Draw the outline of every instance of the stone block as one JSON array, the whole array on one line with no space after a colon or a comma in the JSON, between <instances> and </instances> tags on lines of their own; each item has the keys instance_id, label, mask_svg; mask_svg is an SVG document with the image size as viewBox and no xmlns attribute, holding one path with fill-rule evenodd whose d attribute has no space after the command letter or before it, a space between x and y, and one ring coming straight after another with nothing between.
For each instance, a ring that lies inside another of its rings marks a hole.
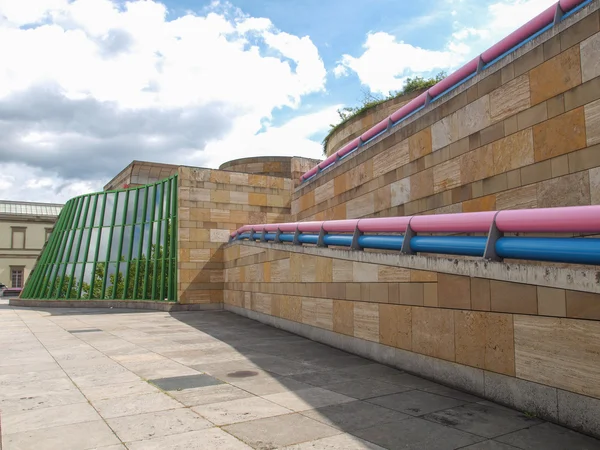
<instances>
[{"instance_id":1,"label":"stone block","mask_svg":"<svg viewBox=\"0 0 600 450\"><path fill-rule=\"evenodd\" d=\"M582 83L579 46L574 46L535 68L530 71L529 75L531 94L531 104L535 105L549 98L553 97Z\"/></svg>"},{"instance_id":2,"label":"stone block","mask_svg":"<svg viewBox=\"0 0 600 450\"><path fill-rule=\"evenodd\" d=\"M577 150L586 146L586 137L584 108L580 107L542 123L533 127L534 147L536 161L541 161Z\"/></svg>"},{"instance_id":3,"label":"stone block","mask_svg":"<svg viewBox=\"0 0 600 450\"><path fill-rule=\"evenodd\" d=\"M596 205L600 204L600 168L589 169L590 190L591 194L591 204Z\"/></svg>"},{"instance_id":4,"label":"stone block","mask_svg":"<svg viewBox=\"0 0 600 450\"><path fill-rule=\"evenodd\" d=\"M537 314L537 295L536 286L516 283L492 280L490 281L491 297L491 311L522 314Z\"/></svg>"},{"instance_id":5,"label":"stone block","mask_svg":"<svg viewBox=\"0 0 600 450\"><path fill-rule=\"evenodd\" d=\"M486 279L476 278L471 278L471 305L472 309L477 310L489 311L491 308L491 301L490 280Z\"/></svg>"},{"instance_id":6,"label":"stone block","mask_svg":"<svg viewBox=\"0 0 600 450\"><path fill-rule=\"evenodd\" d=\"M354 336L354 302L339 300L333 300L333 331L339 333L351 336Z\"/></svg>"},{"instance_id":7,"label":"stone block","mask_svg":"<svg viewBox=\"0 0 600 450\"><path fill-rule=\"evenodd\" d=\"M189 190L189 200L196 202L205 202L203 201L210 202L211 200L211 191L208 189L191 187ZM183 200L184 198L180 198Z\"/></svg>"},{"instance_id":8,"label":"stone block","mask_svg":"<svg viewBox=\"0 0 600 450\"><path fill-rule=\"evenodd\" d=\"M546 101L547 117L552 118L564 113L565 112L564 95L565 94L561 94Z\"/></svg>"},{"instance_id":9,"label":"stone block","mask_svg":"<svg viewBox=\"0 0 600 450\"><path fill-rule=\"evenodd\" d=\"M351 200L346 203L346 213L348 219L365 217L371 214L375 211L374 195L372 191L369 193L358 197Z\"/></svg>"},{"instance_id":10,"label":"stone block","mask_svg":"<svg viewBox=\"0 0 600 450\"><path fill-rule=\"evenodd\" d=\"M315 204L319 204L333 198L334 194L334 181L333 179L315 189Z\"/></svg>"},{"instance_id":11,"label":"stone block","mask_svg":"<svg viewBox=\"0 0 600 450\"><path fill-rule=\"evenodd\" d=\"M480 368L484 368L485 364L485 352L486 348L485 343L486 339L485 320L485 313L468 311L455 311L454 316L455 339L456 353L456 362L458 363Z\"/></svg>"},{"instance_id":12,"label":"stone block","mask_svg":"<svg viewBox=\"0 0 600 450\"><path fill-rule=\"evenodd\" d=\"M433 307L438 307L439 305L437 283L423 283L423 289L424 299L423 304L424 306Z\"/></svg>"},{"instance_id":13,"label":"stone block","mask_svg":"<svg viewBox=\"0 0 600 450\"><path fill-rule=\"evenodd\" d=\"M552 170L552 160L546 160L522 168L520 172L521 176L521 183L524 185L528 185L551 179L553 177Z\"/></svg>"},{"instance_id":14,"label":"stone block","mask_svg":"<svg viewBox=\"0 0 600 450\"><path fill-rule=\"evenodd\" d=\"M522 75L504 84L490 93L490 114L493 122L505 119L523 110L529 108L530 104L530 98L529 75Z\"/></svg>"},{"instance_id":15,"label":"stone block","mask_svg":"<svg viewBox=\"0 0 600 450\"><path fill-rule=\"evenodd\" d=\"M534 162L533 140L533 135L531 129L527 129L513 134L491 144L494 162L494 173L498 174L525 166Z\"/></svg>"},{"instance_id":16,"label":"stone block","mask_svg":"<svg viewBox=\"0 0 600 450\"><path fill-rule=\"evenodd\" d=\"M489 95L485 95L474 102L457 111L457 118L458 134L457 138L461 139L487 127L492 123L490 115L490 104Z\"/></svg>"},{"instance_id":17,"label":"stone block","mask_svg":"<svg viewBox=\"0 0 600 450\"><path fill-rule=\"evenodd\" d=\"M485 145L503 138L505 136L504 129L504 122L498 122L484 129L479 132L480 138L480 144Z\"/></svg>"},{"instance_id":18,"label":"stone block","mask_svg":"<svg viewBox=\"0 0 600 450\"><path fill-rule=\"evenodd\" d=\"M432 128L428 127L412 135L408 139L409 152L409 156L410 162L424 156L432 152L432 136L431 129Z\"/></svg>"},{"instance_id":19,"label":"stone block","mask_svg":"<svg viewBox=\"0 0 600 450\"><path fill-rule=\"evenodd\" d=\"M516 118L517 122L517 130L523 130L538 124L548 119L547 102L543 102L536 105L517 114Z\"/></svg>"},{"instance_id":20,"label":"stone block","mask_svg":"<svg viewBox=\"0 0 600 450\"><path fill-rule=\"evenodd\" d=\"M596 100L600 99L600 77L596 77L564 93L565 110L568 111L587 104Z\"/></svg>"},{"instance_id":21,"label":"stone block","mask_svg":"<svg viewBox=\"0 0 600 450\"><path fill-rule=\"evenodd\" d=\"M557 393L555 388L505 375L491 372L485 372L484 376L485 384L485 397L493 401L516 409L522 411L526 411L551 420L558 420L558 412Z\"/></svg>"},{"instance_id":22,"label":"stone block","mask_svg":"<svg viewBox=\"0 0 600 450\"><path fill-rule=\"evenodd\" d=\"M347 184L347 173L344 173L334 178L334 196L336 197L340 195L348 189Z\"/></svg>"},{"instance_id":23,"label":"stone block","mask_svg":"<svg viewBox=\"0 0 600 450\"><path fill-rule=\"evenodd\" d=\"M389 209L391 206L391 185L387 185L383 187L378 189L374 193L374 201L375 205L374 207L375 211L380 211Z\"/></svg>"},{"instance_id":24,"label":"stone block","mask_svg":"<svg viewBox=\"0 0 600 450\"><path fill-rule=\"evenodd\" d=\"M600 167L600 143L569 154L561 157L569 161L561 163L561 171L560 175L565 175L564 170L565 168L572 173L578 172L593 168Z\"/></svg>"},{"instance_id":25,"label":"stone block","mask_svg":"<svg viewBox=\"0 0 600 450\"><path fill-rule=\"evenodd\" d=\"M302 322L302 298L298 297L284 296L280 298L280 312L282 318L296 322Z\"/></svg>"},{"instance_id":26,"label":"stone block","mask_svg":"<svg viewBox=\"0 0 600 450\"><path fill-rule=\"evenodd\" d=\"M247 192L234 191L230 191L230 202L235 204L239 204L246 205L249 203L249 196Z\"/></svg>"},{"instance_id":27,"label":"stone block","mask_svg":"<svg viewBox=\"0 0 600 450\"><path fill-rule=\"evenodd\" d=\"M596 11L587 15L580 20L574 23L564 32L560 33L561 45L561 51L574 46L580 47L577 44L598 32L600 27L598 17L600 12Z\"/></svg>"},{"instance_id":28,"label":"stone block","mask_svg":"<svg viewBox=\"0 0 600 450\"><path fill-rule=\"evenodd\" d=\"M407 350L411 350L411 328L412 324L411 313L411 308L407 306L384 304L379 304L379 343L398 348L402 348Z\"/></svg>"},{"instance_id":29,"label":"stone block","mask_svg":"<svg viewBox=\"0 0 600 450\"><path fill-rule=\"evenodd\" d=\"M600 353L600 323L592 321L534 316L514 316L516 377L598 398L600 394L600 358L589 357Z\"/></svg>"},{"instance_id":30,"label":"stone block","mask_svg":"<svg viewBox=\"0 0 600 450\"><path fill-rule=\"evenodd\" d=\"M225 243L229 241L230 235L230 230L226 229L210 229L210 242Z\"/></svg>"},{"instance_id":31,"label":"stone block","mask_svg":"<svg viewBox=\"0 0 600 450\"><path fill-rule=\"evenodd\" d=\"M410 282L437 282L438 278L436 277L438 276L436 272L417 270L410 270Z\"/></svg>"},{"instance_id":32,"label":"stone block","mask_svg":"<svg viewBox=\"0 0 600 450\"><path fill-rule=\"evenodd\" d=\"M580 43L581 70L582 74L582 82L586 82L596 77L600 76L600 33L597 33Z\"/></svg>"},{"instance_id":33,"label":"stone block","mask_svg":"<svg viewBox=\"0 0 600 450\"><path fill-rule=\"evenodd\" d=\"M365 183L369 181L373 178L373 161L374 160L370 159L355 167L347 172L347 188L350 189L358 187Z\"/></svg>"},{"instance_id":34,"label":"stone block","mask_svg":"<svg viewBox=\"0 0 600 450\"><path fill-rule=\"evenodd\" d=\"M600 320L600 295L598 294L585 292L566 290L566 313L567 317L586 319Z\"/></svg>"},{"instance_id":35,"label":"stone block","mask_svg":"<svg viewBox=\"0 0 600 450\"><path fill-rule=\"evenodd\" d=\"M211 190L210 195L210 201L213 203L230 203L230 191L222 190Z\"/></svg>"},{"instance_id":36,"label":"stone block","mask_svg":"<svg viewBox=\"0 0 600 450\"><path fill-rule=\"evenodd\" d=\"M315 204L314 191L310 191L300 197L299 202L299 212L304 211L314 206Z\"/></svg>"},{"instance_id":37,"label":"stone block","mask_svg":"<svg viewBox=\"0 0 600 450\"><path fill-rule=\"evenodd\" d=\"M538 207L580 206L589 205L591 200L589 179L588 172L585 171L545 181L538 184L537 193Z\"/></svg>"},{"instance_id":38,"label":"stone block","mask_svg":"<svg viewBox=\"0 0 600 450\"><path fill-rule=\"evenodd\" d=\"M433 174L434 192L436 193L452 189L461 185L461 177L460 158L455 158L440 164L433 167Z\"/></svg>"},{"instance_id":39,"label":"stone block","mask_svg":"<svg viewBox=\"0 0 600 450\"><path fill-rule=\"evenodd\" d=\"M373 157L373 177L376 178L384 174L394 170L408 163L409 161L409 140L406 139ZM430 146L431 144L431 136L430 138Z\"/></svg>"},{"instance_id":40,"label":"stone block","mask_svg":"<svg viewBox=\"0 0 600 450\"><path fill-rule=\"evenodd\" d=\"M379 265L378 268L378 282L406 282L410 281L411 271L405 268L391 266L387 266Z\"/></svg>"},{"instance_id":41,"label":"stone block","mask_svg":"<svg viewBox=\"0 0 600 450\"><path fill-rule=\"evenodd\" d=\"M471 302L470 281L469 277L446 274L439 273L438 276L438 301L440 307L450 308L471 309Z\"/></svg>"},{"instance_id":42,"label":"stone block","mask_svg":"<svg viewBox=\"0 0 600 450\"><path fill-rule=\"evenodd\" d=\"M378 266L375 264L370 264L358 262L352 262L353 266L353 282L378 282Z\"/></svg>"},{"instance_id":43,"label":"stone block","mask_svg":"<svg viewBox=\"0 0 600 450\"><path fill-rule=\"evenodd\" d=\"M391 298L391 300L396 300L399 304L408 305L412 305L423 306L424 302L424 292L423 283L417 283L413 282L409 283L398 283L398 299Z\"/></svg>"},{"instance_id":44,"label":"stone block","mask_svg":"<svg viewBox=\"0 0 600 450\"><path fill-rule=\"evenodd\" d=\"M453 311L443 309L414 307L412 310L412 350L425 355L447 360L454 361L455 357L454 332L454 318Z\"/></svg>"},{"instance_id":45,"label":"stone block","mask_svg":"<svg viewBox=\"0 0 600 450\"><path fill-rule=\"evenodd\" d=\"M542 315L562 317L566 317L566 294L564 289L557 289L540 286L537 287L538 305L538 314Z\"/></svg>"},{"instance_id":46,"label":"stone block","mask_svg":"<svg viewBox=\"0 0 600 450\"><path fill-rule=\"evenodd\" d=\"M411 185L410 178L405 178L391 184L391 206L395 206L402 205L409 202L411 197Z\"/></svg>"},{"instance_id":47,"label":"stone block","mask_svg":"<svg viewBox=\"0 0 600 450\"><path fill-rule=\"evenodd\" d=\"M333 282L353 282L353 262L351 261L337 259L333 259L333 264L332 270L333 276Z\"/></svg>"},{"instance_id":48,"label":"stone block","mask_svg":"<svg viewBox=\"0 0 600 450\"><path fill-rule=\"evenodd\" d=\"M506 191L497 194L496 201L496 206L497 210L518 209L537 208L537 185L531 185Z\"/></svg>"},{"instance_id":49,"label":"stone block","mask_svg":"<svg viewBox=\"0 0 600 450\"><path fill-rule=\"evenodd\" d=\"M600 100L597 100L588 104L584 106L585 124L585 132L588 146L600 143Z\"/></svg>"},{"instance_id":50,"label":"stone block","mask_svg":"<svg viewBox=\"0 0 600 450\"><path fill-rule=\"evenodd\" d=\"M355 337L371 341L378 342L379 340L379 305L374 303L356 302L354 305L354 335Z\"/></svg>"},{"instance_id":51,"label":"stone block","mask_svg":"<svg viewBox=\"0 0 600 450\"><path fill-rule=\"evenodd\" d=\"M559 423L578 431L600 438L600 399L581 395L563 390L558 389L557 394L559 417ZM590 440L589 445L596 444L596 442L592 443Z\"/></svg>"},{"instance_id":52,"label":"stone block","mask_svg":"<svg viewBox=\"0 0 600 450\"><path fill-rule=\"evenodd\" d=\"M446 146L459 139L458 136L458 118L456 113L455 113L441 119L441 120L433 124L431 128L432 144L432 150L435 151Z\"/></svg>"},{"instance_id":53,"label":"stone block","mask_svg":"<svg viewBox=\"0 0 600 450\"><path fill-rule=\"evenodd\" d=\"M492 147L491 145L487 145L465 154L460 157L461 177L461 181L463 185L489 177L494 174L494 163Z\"/></svg>"},{"instance_id":54,"label":"stone block","mask_svg":"<svg viewBox=\"0 0 600 450\"><path fill-rule=\"evenodd\" d=\"M475 199L463 202L462 207L462 212L471 212L492 211L496 210L496 195L487 195L489 196L482 197Z\"/></svg>"},{"instance_id":55,"label":"stone block","mask_svg":"<svg viewBox=\"0 0 600 450\"><path fill-rule=\"evenodd\" d=\"M433 184L433 169L431 168L422 171L410 177L410 196L411 200L424 198L433 194L434 193Z\"/></svg>"},{"instance_id":56,"label":"stone block","mask_svg":"<svg viewBox=\"0 0 600 450\"><path fill-rule=\"evenodd\" d=\"M333 330L333 300L327 299L316 299L316 325L317 327L329 330Z\"/></svg>"}]
</instances>

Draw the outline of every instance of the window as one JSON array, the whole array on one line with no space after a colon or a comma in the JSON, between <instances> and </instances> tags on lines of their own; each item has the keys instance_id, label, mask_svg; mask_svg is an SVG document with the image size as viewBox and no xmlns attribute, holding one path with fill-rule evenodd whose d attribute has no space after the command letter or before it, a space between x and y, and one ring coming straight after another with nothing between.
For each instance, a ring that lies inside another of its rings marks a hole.
<instances>
[{"instance_id":1,"label":"window","mask_svg":"<svg viewBox=\"0 0 600 450\"><path fill-rule=\"evenodd\" d=\"M23 286L23 275L24 270L23 267L11 267L11 280L12 288L22 288Z\"/></svg>"},{"instance_id":2,"label":"window","mask_svg":"<svg viewBox=\"0 0 600 450\"><path fill-rule=\"evenodd\" d=\"M26 227L12 227L12 234L11 249L25 249L26 241Z\"/></svg>"},{"instance_id":3,"label":"window","mask_svg":"<svg viewBox=\"0 0 600 450\"><path fill-rule=\"evenodd\" d=\"M53 229L51 228L45 228L45 241L47 242L51 234Z\"/></svg>"}]
</instances>

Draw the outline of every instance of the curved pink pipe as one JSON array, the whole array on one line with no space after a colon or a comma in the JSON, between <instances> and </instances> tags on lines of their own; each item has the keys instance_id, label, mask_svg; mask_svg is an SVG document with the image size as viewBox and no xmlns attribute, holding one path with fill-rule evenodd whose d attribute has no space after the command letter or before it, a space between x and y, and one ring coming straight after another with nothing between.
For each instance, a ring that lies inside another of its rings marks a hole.
<instances>
[{"instance_id":1,"label":"curved pink pipe","mask_svg":"<svg viewBox=\"0 0 600 450\"><path fill-rule=\"evenodd\" d=\"M340 149L337 153L338 157L342 157L344 156L353 150L358 146L360 138L356 138L350 142Z\"/></svg>"},{"instance_id":2,"label":"curved pink pipe","mask_svg":"<svg viewBox=\"0 0 600 450\"><path fill-rule=\"evenodd\" d=\"M556 5L555 3L554 5L548 8L525 24L497 43L481 54L481 57L485 63L488 63L523 41L553 21Z\"/></svg>"},{"instance_id":3,"label":"curved pink pipe","mask_svg":"<svg viewBox=\"0 0 600 450\"><path fill-rule=\"evenodd\" d=\"M481 212L432 215L414 216L410 223L411 228L417 232L460 232L464 233L477 232L488 232L496 212L492 211L489 212Z\"/></svg>"},{"instance_id":4,"label":"curved pink pipe","mask_svg":"<svg viewBox=\"0 0 600 450\"><path fill-rule=\"evenodd\" d=\"M300 222L296 225L298 225L298 230L302 232L320 232L322 224L325 222L321 221L312 221L308 222Z\"/></svg>"},{"instance_id":5,"label":"curved pink pipe","mask_svg":"<svg viewBox=\"0 0 600 450\"><path fill-rule=\"evenodd\" d=\"M365 142L386 129L388 125L388 119L390 118L386 118L380 122L373 127L362 134L361 137L362 141Z\"/></svg>"},{"instance_id":6,"label":"curved pink pipe","mask_svg":"<svg viewBox=\"0 0 600 450\"><path fill-rule=\"evenodd\" d=\"M586 0L560 0L559 3L561 8L564 13L569 12L569 11L585 1Z\"/></svg>"},{"instance_id":7,"label":"curved pink pipe","mask_svg":"<svg viewBox=\"0 0 600 450\"><path fill-rule=\"evenodd\" d=\"M283 223L281 224L277 224L279 229L283 232L287 233L291 232L295 232L297 227L297 223Z\"/></svg>"},{"instance_id":8,"label":"curved pink pipe","mask_svg":"<svg viewBox=\"0 0 600 450\"><path fill-rule=\"evenodd\" d=\"M564 207L536 209L516 210L501 211L496 218L496 225L500 231L507 232L570 233L593 233L600 232L600 206L594 205L592 206Z\"/></svg>"},{"instance_id":9,"label":"curved pink pipe","mask_svg":"<svg viewBox=\"0 0 600 450\"><path fill-rule=\"evenodd\" d=\"M417 109L421 106L424 105L427 94L427 92L425 92L415 98L392 114L390 116L393 122L397 122L399 120L403 118Z\"/></svg>"},{"instance_id":10,"label":"curved pink pipe","mask_svg":"<svg viewBox=\"0 0 600 450\"><path fill-rule=\"evenodd\" d=\"M265 231L270 232L276 232L278 228L278 224L265 224L263 227Z\"/></svg>"},{"instance_id":11,"label":"curved pink pipe","mask_svg":"<svg viewBox=\"0 0 600 450\"><path fill-rule=\"evenodd\" d=\"M358 223L358 229L362 232L399 232L404 233L411 218L411 216L406 216L402 217L375 218L361 219Z\"/></svg>"},{"instance_id":12,"label":"curved pink pipe","mask_svg":"<svg viewBox=\"0 0 600 450\"><path fill-rule=\"evenodd\" d=\"M479 57L477 57L460 68L453 73L437 83L429 89L429 95L433 98L450 88L462 80L476 71L477 69Z\"/></svg>"},{"instance_id":13,"label":"curved pink pipe","mask_svg":"<svg viewBox=\"0 0 600 450\"><path fill-rule=\"evenodd\" d=\"M350 219L348 220L339 220L327 221L323 222L323 227L326 232L353 232L355 229L360 219Z\"/></svg>"},{"instance_id":14,"label":"curved pink pipe","mask_svg":"<svg viewBox=\"0 0 600 450\"><path fill-rule=\"evenodd\" d=\"M337 155L338 154L334 153L326 159L317 165L322 169L324 169L325 168L336 161L337 157Z\"/></svg>"},{"instance_id":15,"label":"curved pink pipe","mask_svg":"<svg viewBox=\"0 0 600 450\"><path fill-rule=\"evenodd\" d=\"M302 177L305 179L309 178L315 174L316 174L318 170L318 166L316 166L314 167L305 173L304 173Z\"/></svg>"}]
</instances>

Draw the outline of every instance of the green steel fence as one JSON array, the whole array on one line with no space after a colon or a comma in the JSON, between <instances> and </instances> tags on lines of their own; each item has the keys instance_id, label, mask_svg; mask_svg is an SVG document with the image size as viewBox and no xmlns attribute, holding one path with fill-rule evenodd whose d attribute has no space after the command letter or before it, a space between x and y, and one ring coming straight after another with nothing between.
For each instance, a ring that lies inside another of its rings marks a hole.
<instances>
[{"instance_id":1,"label":"green steel fence","mask_svg":"<svg viewBox=\"0 0 600 450\"><path fill-rule=\"evenodd\" d=\"M25 285L21 298L32 299L98 299L161 300L176 301L177 289L177 235L177 175L156 183L131 189L90 194L71 199L62 210L53 231L35 268Z\"/></svg>"}]
</instances>

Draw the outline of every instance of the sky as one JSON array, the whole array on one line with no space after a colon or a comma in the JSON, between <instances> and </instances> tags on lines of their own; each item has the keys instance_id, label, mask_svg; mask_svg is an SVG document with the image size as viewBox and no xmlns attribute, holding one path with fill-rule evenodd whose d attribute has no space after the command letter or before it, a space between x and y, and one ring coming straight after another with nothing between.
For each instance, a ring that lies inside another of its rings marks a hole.
<instances>
[{"instance_id":1,"label":"sky","mask_svg":"<svg viewBox=\"0 0 600 450\"><path fill-rule=\"evenodd\" d=\"M321 158L322 140L331 126L339 121L338 108L358 105L367 94L382 95L401 89L408 76L432 76L441 71L452 72L556 1L546 0L309 0L0 0L0 199L62 203L75 196L99 190L134 159L215 168L227 160L253 156L298 156Z\"/></svg>"}]
</instances>

